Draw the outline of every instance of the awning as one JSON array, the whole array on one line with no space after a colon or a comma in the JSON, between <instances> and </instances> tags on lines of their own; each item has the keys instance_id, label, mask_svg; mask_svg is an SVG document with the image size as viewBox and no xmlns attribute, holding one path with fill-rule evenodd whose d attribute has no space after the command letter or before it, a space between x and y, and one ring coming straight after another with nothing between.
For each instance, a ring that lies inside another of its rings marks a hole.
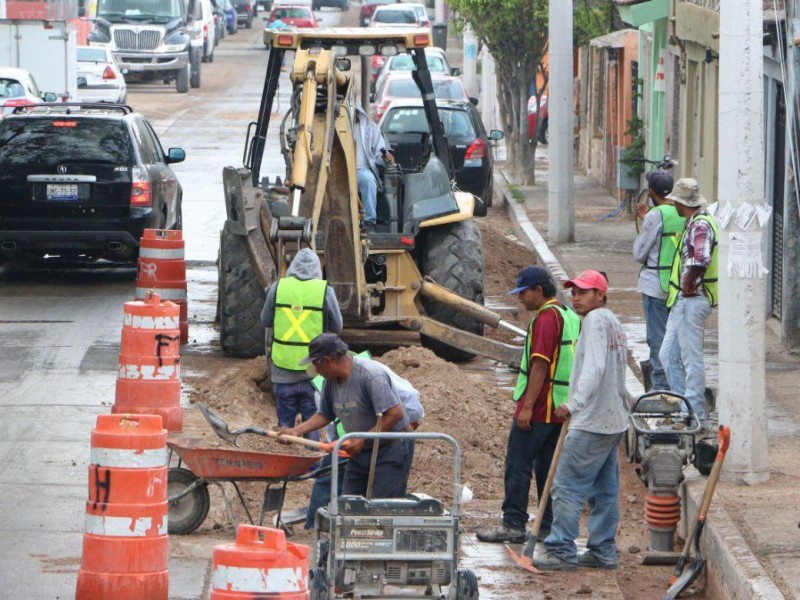
<instances>
[{"instance_id":1,"label":"awning","mask_svg":"<svg viewBox=\"0 0 800 600\"><path fill-rule=\"evenodd\" d=\"M633 34L638 36L638 32L633 29L622 29L590 40L589 45L594 48L621 48L626 46L625 41L627 37Z\"/></svg>"}]
</instances>

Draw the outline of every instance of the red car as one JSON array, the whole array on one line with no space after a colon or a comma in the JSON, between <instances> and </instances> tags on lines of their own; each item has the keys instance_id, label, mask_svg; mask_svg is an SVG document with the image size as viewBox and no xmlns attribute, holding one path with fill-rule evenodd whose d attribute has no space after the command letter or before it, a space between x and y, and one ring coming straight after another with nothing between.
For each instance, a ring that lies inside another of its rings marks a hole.
<instances>
[{"instance_id":1,"label":"red car","mask_svg":"<svg viewBox=\"0 0 800 600\"><path fill-rule=\"evenodd\" d=\"M410 74L406 72L401 72L394 75L387 76L376 90L375 94L371 95L370 117L376 122L381 119L392 101L399 99L415 99L420 98L419 89ZM477 103L477 99L469 98L460 79L447 75L431 74L434 95L437 100L447 100Z\"/></svg>"},{"instance_id":2,"label":"red car","mask_svg":"<svg viewBox=\"0 0 800 600\"><path fill-rule=\"evenodd\" d=\"M268 20L267 28L272 23L279 19L285 24L292 27L301 28L318 28L318 23L310 7L306 6L288 6L284 5L273 9Z\"/></svg>"},{"instance_id":3,"label":"red car","mask_svg":"<svg viewBox=\"0 0 800 600\"><path fill-rule=\"evenodd\" d=\"M543 95L540 99L540 104L538 114L541 119L541 128L538 134L538 142L547 146L549 140L548 133L548 120L549 116L547 96ZM529 141L532 141L537 134L537 119L536 97L530 95L527 110L527 125Z\"/></svg>"},{"instance_id":4,"label":"red car","mask_svg":"<svg viewBox=\"0 0 800 600\"><path fill-rule=\"evenodd\" d=\"M365 27L369 26L372 17L377 7L381 5L394 4L398 4L400 0L367 0L362 4L359 16L359 24Z\"/></svg>"}]
</instances>

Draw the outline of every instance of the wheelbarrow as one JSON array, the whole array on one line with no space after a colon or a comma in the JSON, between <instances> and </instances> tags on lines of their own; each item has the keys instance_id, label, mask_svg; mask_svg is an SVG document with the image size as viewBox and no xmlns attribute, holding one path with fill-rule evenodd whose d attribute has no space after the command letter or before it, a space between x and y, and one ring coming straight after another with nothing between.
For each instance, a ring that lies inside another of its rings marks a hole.
<instances>
[{"instance_id":1,"label":"wheelbarrow","mask_svg":"<svg viewBox=\"0 0 800 600\"><path fill-rule=\"evenodd\" d=\"M277 510L276 525L285 530L281 517L286 488L289 482L301 481L318 477L328 472L330 468L311 469L325 454L294 455L248 451L237 449L204 447L192 440L183 439L179 441L168 441L171 465L172 452L178 455L177 467L170 468L168 472L168 493L169 507L168 530L170 534L191 534L204 522L210 507L208 483L219 486L227 511L235 528L237 523L230 499L221 483L226 482L231 483L250 523L255 524L252 514L237 482L266 482L257 525L262 525L265 513Z\"/></svg>"}]
</instances>

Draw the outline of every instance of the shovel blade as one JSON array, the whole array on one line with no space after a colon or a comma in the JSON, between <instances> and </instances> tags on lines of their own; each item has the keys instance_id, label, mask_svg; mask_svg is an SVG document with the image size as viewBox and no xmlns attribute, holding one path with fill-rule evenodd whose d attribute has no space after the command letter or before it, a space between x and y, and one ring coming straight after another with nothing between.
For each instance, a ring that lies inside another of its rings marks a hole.
<instances>
[{"instance_id":1,"label":"shovel blade","mask_svg":"<svg viewBox=\"0 0 800 600\"><path fill-rule=\"evenodd\" d=\"M702 571L706 562L704 558L700 555L696 555L692 560L688 566L674 581L670 578L671 584L665 596L665 600L673 600L677 598L695 581Z\"/></svg>"},{"instance_id":2,"label":"shovel blade","mask_svg":"<svg viewBox=\"0 0 800 600\"><path fill-rule=\"evenodd\" d=\"M546 573L533 566L532 558L527 556L524 554L517 555L511 547L507 543L505 547L515 564L529 572L539 575L545 575Z\"/></svg>"},{"instance_id":3,"label":"shovel blade","mask_svg":"<svg viewBox=\"0 0 800 600\"><path fill-rule=\"evenodd\" d=\"M196 405L206 420L217 435L229 443L235 444L238 436L230 431L228 424L220 417L214 413L203 403L197 402Z\"/></svg>"}]
</instances>

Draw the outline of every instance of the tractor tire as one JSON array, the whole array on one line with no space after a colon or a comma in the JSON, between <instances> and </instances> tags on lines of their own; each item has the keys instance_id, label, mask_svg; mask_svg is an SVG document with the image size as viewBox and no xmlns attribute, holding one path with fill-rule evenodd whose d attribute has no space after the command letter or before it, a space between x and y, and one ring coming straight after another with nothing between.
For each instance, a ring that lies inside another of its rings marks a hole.
<instances>
[{"instance_id":1,"label":"tractor tire","mask_svg":"<svg viewBox=\"0 0 800 600\"><path fill-rule=\"evenodd\" d=\"M243 238L231 232L227 221L220 235L218 307L221 347L226 355L238 358L251 358L264 354L265 348L264 330L260 321L260 316L266 296L250 263L250 259Z\"/></svg>"},{"instance_id":2,"label":"tractor tire","mask_svg":"<svg viewBox=\"0 0 800 600\"><path fill-rule=\"evenodd\" d=\"M207 485L204 483L196 487L188 494L179 499L169 503L168 533L173 534L183 535L193 533L204 521L209 511L210 505L210 498ZM174 496L180 494L196 481L197 477L190 470L182 468L170 468L168 472L168 496Z\"/></svg>"},{"instance_id":3,"label":"tractor tire","mask_svg":"<svg viewBox=\"0 0 800 600\"><path fill-rule=\"evenodd\" d=\"M421 247L420 260L422 274L431 278L437 283L462 297L482 305L483 301L484 266L482 241L480 232L474 220L468 220L433 228L425 232ZM438 321L478 335L483 335L484 325L436 302L423 297L422 302L428 316ZM426 336L421 336L422 345L431 350L443 359L454 362L462 362L473 358L475 354L458 349Z\"/></svg>"}]
</instances>

